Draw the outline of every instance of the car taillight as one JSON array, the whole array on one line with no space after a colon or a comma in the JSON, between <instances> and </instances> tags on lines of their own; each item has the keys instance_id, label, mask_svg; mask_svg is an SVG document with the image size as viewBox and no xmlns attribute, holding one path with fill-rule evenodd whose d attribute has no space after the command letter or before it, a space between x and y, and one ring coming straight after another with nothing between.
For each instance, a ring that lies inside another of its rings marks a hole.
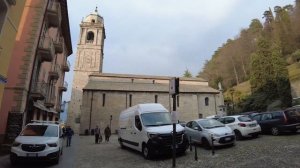
<instances>
[{"instance_id":1,"label":"car taillight","mask_svg":"<svg viewBox=\"0 0 300 168\"><path fill-rule=\"evenodd\" d=\"M246 124L244 123L239 123L237 124L241 127L246 127Z\"/></svg>"}]
</instances>

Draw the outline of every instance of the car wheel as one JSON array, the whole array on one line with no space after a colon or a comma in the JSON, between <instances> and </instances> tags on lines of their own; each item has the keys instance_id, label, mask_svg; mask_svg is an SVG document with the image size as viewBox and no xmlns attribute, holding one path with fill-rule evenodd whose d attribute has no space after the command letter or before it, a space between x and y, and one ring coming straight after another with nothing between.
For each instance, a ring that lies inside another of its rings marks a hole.
<instances>
[{"instance_id":1,"label":"car wheel","mask_svg":"<svg viewBox=\"0 0 300 168\"><path fill-rule=\"evenodd\" d=\"M16 156L10 155L10 162L12 166L14 166L18 164L18 162Z\"/></svg>"},{"instance_id":2,"label":"car wheel","mask_svg":"<svg viewBox=\"0 0 300 168\"><path fill-rule=\"evenodd\" d=\"M252 138L258 138L259 135L258 134L254 134L253 133Z\"/></svg>"},{"instance_id":3,"label":"car wheel","mask_svg":"<svg viewBox=\"0 0 300 168\"><path fill-rule=\"evenodd\" d=\"M151 159L151 154L149 148L148 149L147 145L143 145L142 152L143 155L145 159Z\"/></svg>"},{"instance_id":4,"label":"car wheel","mask_svg":"<svg viewBox=\"0 0 300 168\"><path fill-rule=\"evenodd\" d=\"M59 151L56 158L54 159L53 163L55 164L59 164L60 157L60 153L62 152Z\"/></svg>"},{"instance_id":5,"label":"car wheel","mask_svg":"<svg viewBox=\"0 0 300 168\"><path fill-rule=\"evenodd\" d=\"M275 136L279 135L279 131L277 127L272 127L271 130L271 134Z\"/></svg>"},{"instance_id":6,"label":"car wheel","mask_svg":"<svg viewBox=\"0 0 300 168\"><path fill-rule=\"evenodd\" d=\"M202 141L202 144L205 149L211 149L210 143L209 142L205 137Z\"/></svg>"},{"instance_id":7,"label":"car wheel","mask_svg":"<svg viewBox=\"0 0 300 168\"><path fill-rule=\"evenodd\" d=\"M241 132L237 130L233 131L235 132L236 140L242 140L243 137L241 133L239 133Z\"/></svg>"}]
</instances>

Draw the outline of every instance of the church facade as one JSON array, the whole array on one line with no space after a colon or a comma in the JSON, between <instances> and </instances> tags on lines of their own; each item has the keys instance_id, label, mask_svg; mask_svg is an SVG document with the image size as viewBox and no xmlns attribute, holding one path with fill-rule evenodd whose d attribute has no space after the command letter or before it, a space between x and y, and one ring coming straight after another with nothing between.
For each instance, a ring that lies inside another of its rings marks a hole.
<instances>
[{"instance_id":1,"label":"church facade","mask_svg":"<svg viewBox=\"0 0 300 168\"><path fill-rule=\"evenodd\" d=\"M78 45L72 93L67 124L72 126L76 133L83 134L90 132L98 124L102 130L109 124L115 133L118 127L119 114L127 108L142 103L160 103L171 111L173 106L173 102L169 92L169 82L172 77L166 76L156 76L142 75L102 73L103 55L103 47L105 36L103 19L96 11L89 15L82 21L80 39ZM223 115L225 111L224 106L224 99L221 91L212 88L208 86L208 81L200 78L180 78L180 92L177 98L176 105L180 121L187 121L213 115ZM88 35L91 31L94 35ZM93 42L89 41L93 38Z\"/></svg>"}]
</instances>

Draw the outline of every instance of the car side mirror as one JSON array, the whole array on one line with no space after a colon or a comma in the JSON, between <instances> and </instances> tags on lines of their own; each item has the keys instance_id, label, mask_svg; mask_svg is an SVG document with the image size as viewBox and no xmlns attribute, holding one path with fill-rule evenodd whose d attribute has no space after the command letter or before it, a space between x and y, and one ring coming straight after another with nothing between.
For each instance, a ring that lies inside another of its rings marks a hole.
<instances>
[{"instance_id":1,"label":"car side mirror","mask_svg":"<svg viewBox=\"0 0 300 168\"><path fill-rule=\"evenodd\" d=\"M194 130L202 131L203 130L199 127L194 127Z\"/></svg>"}]
</instances>

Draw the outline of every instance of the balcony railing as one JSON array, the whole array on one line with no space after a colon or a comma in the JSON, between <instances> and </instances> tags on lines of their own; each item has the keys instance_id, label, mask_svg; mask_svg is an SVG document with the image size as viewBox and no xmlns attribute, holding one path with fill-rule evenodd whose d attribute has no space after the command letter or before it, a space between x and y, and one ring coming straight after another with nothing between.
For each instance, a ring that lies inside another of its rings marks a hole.
<instances>
[{"instance_id":1,"label":"balcony railing","mask_svg":"<svg viewBox=\"0 0 300 168\"><path fill-rule=\"evenodd\" d=\"M52 80L57 80L59 77L60 71L61 71L59 66L60 65L56 64L55 65L54 64L49 72L49 78Z\"/></svg>"},{"instance_id":2,"label":"balcony railing","mask_svg":"<svg viewBox=\"0 0 300 168\"><path fill-rule=\"evenodd\" d=\"M45 99L46 95L47 85L45 82L37 82L33 84L31 91L31 97L35 100L41 100Z\"/></svg>"},{"instance_id":3,"label":"balcony railing","mask_svg":"<svg viewBox=\"0 0 300 168\"><path fill-rule=\"evenodd\" d=\"M62 53L63 51L63 47L64 41L63 37L57 37L55 41L52 42L54 42L55 52L56 53Z\"/></svg>"},{"instance_id":4,"label":"balcony railing","mask_svg":"<svg viewBox=\"0 0 300 168\"><path fill-rule=\"evenodd\" d=\"M68 83L66 82L64 82L63 86L61 86L59 87L60 91L65 91L63 92L67 91L68 85Z\"/></svg>"},{"instance_id":5,"label":"balcony railing","mask_svg":"<svg viewBox=\"0 0 300 168\"><path fill-rule=\"evenodd\" d=\"M44 103L47 108L49 108L54 107L56 99L56 97L53 93L52 95L48 95L48 96L45 101L45 103Z\"/></svg>"},{"instance_id":6,"label":"balcony railing","mask_svg":"<svg viewBox=\"0 0 300 168\"><path fill-rule=\"evenodd\" d=\"M47 13L48 23L49 27L60 27L61 22L62 18L61 13L61 8L60 3L55 0L51 0L49 4L47 9Z\"/></svg>"},{"instance_id":7,"label":"balcony railing","mask_svg":"<svg viewBox=\"0 0 300 168\"><path fill-rule=\"evenodd\" d=\"M63 66L63 71L68 72L70 71L70 62L68 61L66 61Z\"/></svg>"},{"instance_id":8,"label":"balcony railing","mask_svg":"<svg viewBox=\"0 0 300 168\"><path fill-rule=\"evenodd\" d=\"M41 35L40 40L38 47L38 55L40 56L42 63L43 61L50 62L53 60L53 59L55 55L55 50L54 48L52 39L49 37L42 36Z\"/></svg>"}]
</instances>

